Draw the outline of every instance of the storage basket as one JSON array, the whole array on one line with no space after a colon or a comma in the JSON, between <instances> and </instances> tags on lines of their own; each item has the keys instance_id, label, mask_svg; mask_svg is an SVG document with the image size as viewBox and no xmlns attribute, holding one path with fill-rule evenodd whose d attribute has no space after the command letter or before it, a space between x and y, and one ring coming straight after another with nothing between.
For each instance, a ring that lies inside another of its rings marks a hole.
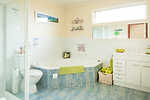
<instances>
[{"instance_id":1,"label":"storage basket","mask_svg":"<svg viewBox=\"0 0 150 100\"><path fill-rule=\"evenodd\" d=\"M113 85L113 75L111 74L105 74L100 71L98 72L99 76L99 82L102 83L109 85Z\"/></svg>"}]
</instances>

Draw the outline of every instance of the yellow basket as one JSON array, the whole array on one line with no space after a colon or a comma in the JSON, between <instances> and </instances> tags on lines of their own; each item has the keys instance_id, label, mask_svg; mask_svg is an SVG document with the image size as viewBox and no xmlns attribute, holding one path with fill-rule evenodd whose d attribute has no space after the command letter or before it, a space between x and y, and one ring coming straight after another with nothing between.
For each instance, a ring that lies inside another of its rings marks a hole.
<instances>
[{"instance_id":1,"label":"yellow basket","mask_svg":"<svg viewBox=\"0 0 150 100\"><path fill-rule=\"evenodd\" d=\"M124 53L125 51L125 49L116 49L116 52L119 53Z\"/></svg>"}]
</instances>

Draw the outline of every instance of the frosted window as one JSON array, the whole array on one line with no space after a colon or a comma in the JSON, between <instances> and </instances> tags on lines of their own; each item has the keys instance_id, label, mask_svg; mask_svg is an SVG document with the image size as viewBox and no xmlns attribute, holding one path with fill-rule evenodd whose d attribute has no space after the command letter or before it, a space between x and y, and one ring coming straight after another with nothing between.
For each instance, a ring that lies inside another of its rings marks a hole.
<instances>
[{"instance_id":1,"label":"frosted window","mask_svg":"<svg viewBox=\"0 0 150 100\"><path fill-rule=\"evenodd\" d=\"M93 38L96 39L103 38L103 27L94 27L93 30Z\"/></svg>"},{"instance_id":2,"label":"frosted window","mask_svg":"<svg viewBox=\"0 0 150 100\"><path fill-rule=\"evenodd\" d=\"M93 32L93 39L127 39L128 37L128 33L127 35L128 31L128 24L108 24L110 25L107 24L105 25L101 25L95 26L92 28Z\"/></svg>"},{"instance_id":3,"label":"frosted window","mask_svg":"<svg viewBox=\"0 0 150 100\"><path fill-rule=\"evenodd\" d=\"M147 6L145 5L135 5L137 6L132 6L120 8L117 8L109 10L97 11L94 13L94 17L93 22L96 23L103 23L112 22L123 21L138 20L146 19L147 17Z\"/></svg>"},{"instance_id":4,"label":"frosted window","mask_svg":"<svg viewBox=\"0 0 150 100\"><path fill-rule=\"evenodd\" d=\"M93 38L96 39L111 39L113 34L112 27L108 25L109 26L98 26L93 28Z\"/></svg>"}]
</instances>

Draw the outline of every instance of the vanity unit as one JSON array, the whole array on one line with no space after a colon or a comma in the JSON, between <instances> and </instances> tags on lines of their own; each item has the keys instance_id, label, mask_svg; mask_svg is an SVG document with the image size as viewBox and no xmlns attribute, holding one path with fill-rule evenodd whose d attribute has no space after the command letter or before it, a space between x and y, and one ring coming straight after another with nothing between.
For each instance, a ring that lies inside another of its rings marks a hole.
<instances>
[{"instance_id":1,"label":"vanity unit","mask_svg":"<svg viewBox=\"0 0 150 100\"><path fill-rule=\"evenodd\" d=\"M115 85L131 88L132 88L144 91L150 92L150 55L142 54L144 55L131 55L123 53L117 54L118 53L114 54L114 67L113 80Z\"/></svg>"}]
</instances>

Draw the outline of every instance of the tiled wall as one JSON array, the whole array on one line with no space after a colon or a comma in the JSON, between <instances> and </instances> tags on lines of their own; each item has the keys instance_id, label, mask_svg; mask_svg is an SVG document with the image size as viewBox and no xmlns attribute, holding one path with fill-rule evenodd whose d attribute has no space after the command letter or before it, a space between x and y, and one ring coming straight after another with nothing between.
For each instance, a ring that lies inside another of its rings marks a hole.
<instances>
[{"instance_id":1,"label":"tiled wall","mask_svg":"<svg viewBox=\"0 0 150 100\"><path fill-rule=\"evenodd\" d=\"M39 68L35 68L41 70L43 72L43 76L40 81L39 81L37 85L38 89L47 88L68 88L83 87L95 87L97 80L97 71L96 67L87 67L86 69L85 67L85 72L83 73L74 74L60 75L59 73L59 69L50 70ZM53 79L53 74L57 74L56 73L58 74L58 78L57 79Z\"/></svg>"}]
</instances>

